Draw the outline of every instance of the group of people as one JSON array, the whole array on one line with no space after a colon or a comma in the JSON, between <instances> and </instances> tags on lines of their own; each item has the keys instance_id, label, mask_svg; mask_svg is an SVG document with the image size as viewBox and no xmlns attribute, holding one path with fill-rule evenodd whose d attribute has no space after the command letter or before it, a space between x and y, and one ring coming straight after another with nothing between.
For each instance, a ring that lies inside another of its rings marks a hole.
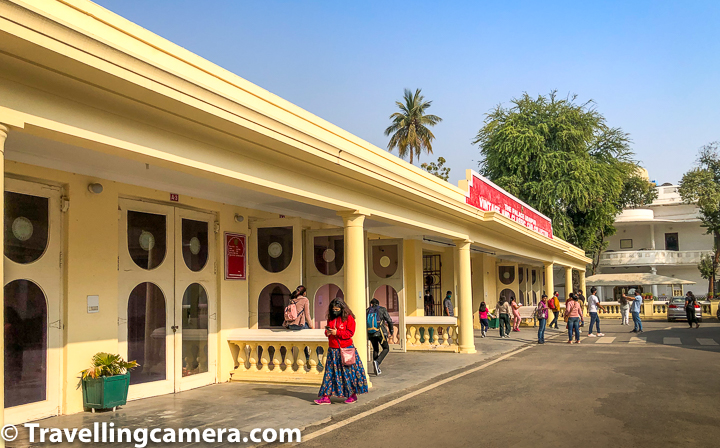
<instances>
[{"instance_id":1,"label":"group of people","mask_svg":"<svg viewBox=\"0 0 720 448\"><path fill-rule=\"evenodd\" d=\"M327 312L327 322L325 326L325 335L328 339L328 352L325 357L323 381L315 404L322 405L331 404L330 397L335 396L345 398L345 404L357 403L357 395L369 392L364 366L353 343L353 338L356 328L356 316L342 298L336 297L330 301ZM373 365L376 375L381 374L380 366L389 351L389 341L393 334L393 322L386 308L381 306L378 299L373 298L366 312L368 339L373 347ZM310 305L305 286L299 285L291 295L285 311L284 327L294 331L314 328L313 321L310 315ZM447 310L452 314L452 302ZM304 354L309 357L307 347Z\"/></svg>"}]
</instances>

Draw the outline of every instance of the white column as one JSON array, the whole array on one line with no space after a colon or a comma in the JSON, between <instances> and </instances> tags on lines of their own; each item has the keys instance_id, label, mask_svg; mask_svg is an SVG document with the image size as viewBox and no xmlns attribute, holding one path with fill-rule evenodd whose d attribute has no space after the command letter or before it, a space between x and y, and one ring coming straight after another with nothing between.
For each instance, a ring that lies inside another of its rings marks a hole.
<instances>
[{"instance_id":1,"label":"white column","mask_svg":"<svg viewBox=\"0 0 720 448\"><path fill-rule=\"evenodd\" d=\"M651 289L653 296L657 297L658 295L658 286L656 285L652 285ZM651 273L655 275L657 275L657 269L655 266L651 266Z\"/></svg>"},{"instance_id":2,"label":"white column","mask_svg":"<svg viewBox=\"0 0 720 448\"><path fill-rule=\"evenodd\" d=\"M367 373L368 349L367 351L366 307L367 303L366 288L365 255L364 214L354 212L342 213L338 213L344 220L345 273L344 278L344 287L345 301L356 316L356 328L353 341Z\"/></svg>"},{"instance_id":3,"label":"white column","mask_svg":"<svg viewBox=\"0 0 720 448\"><path fill-rule=\"evenodd\" d=\"M460 353L476 353L474 341L473 322L472 293L471 264L470 248L471 242L468 240L455 240L456 249L458 254L457 258L458 262L458 293L457 302L459 306L458 315L459 320L460 338L459 344Z\"/></svg>"},{"instance_id":4,"label":"white column","mask_svg":"<svg viewBox=\"0 0 720 448\"><path fill-rule=\"evenodd\" d=\"M650 224L650 249L652 250L656 250L655 231L655 229L654 224Z\"/></svg>"},{"instance_id":5,"label":"white column","mask_svg":"<svg viewBox=\"0 0 720 448\"><path fill-rule=\"evenodd\" d=\"M554 263L544 263L545 277L545 288L544 292L549 298L553 296L554 290Z\"/></svg>"},{"instance_id":6,"label":"white column","mask_svg":"<svg viewBox=\"0 0 720 448\"><path fill-rule=\"evenodd\" d=\"M0 210L2 210L4 217L4 160L5 142L9 132L9 128L0 122L0 172L3 174L0 177ZM0 238L0 266L0 279L3 279L4 286L4 238ZM0 356L0 385L5 385L4 374L4 356ZM0 404L4 403L4 387L0 386ZM0 307L0 322L4 322L4 305ZM4 336L0 340L0 351L4 354ZM0 427L4 426L4 412L0 412ZM0 439L0 447L5 447L4 440Z\"/></svg>"},{"instance_id":7,"label":"white column","mask_svg":"<svg viewBox=\"0 0 720 448\"><path fill-rule=\"evenodd\" d=\"M573 292L572 283L572 267L567 267L566 265L565 270L565 299L566 301L569 296L569 294Z\"/></svg>"}]
</instances>

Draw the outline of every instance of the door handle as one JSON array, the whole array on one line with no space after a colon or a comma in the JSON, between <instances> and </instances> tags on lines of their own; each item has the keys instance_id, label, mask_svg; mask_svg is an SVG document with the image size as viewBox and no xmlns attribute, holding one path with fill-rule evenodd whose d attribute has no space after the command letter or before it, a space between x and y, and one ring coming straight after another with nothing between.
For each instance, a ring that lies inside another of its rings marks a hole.
<instances>
[{"instance_id":1,"label":"door handle","mask_svg":"<svg viewBox=\"0 0 720 448\"><path fill-rule=\"evenodd\" d=\"M173 332L173 333L177 332L177 331L179 327L177 326L171 326L171 328Z\"/></svg>"}]
</instances>

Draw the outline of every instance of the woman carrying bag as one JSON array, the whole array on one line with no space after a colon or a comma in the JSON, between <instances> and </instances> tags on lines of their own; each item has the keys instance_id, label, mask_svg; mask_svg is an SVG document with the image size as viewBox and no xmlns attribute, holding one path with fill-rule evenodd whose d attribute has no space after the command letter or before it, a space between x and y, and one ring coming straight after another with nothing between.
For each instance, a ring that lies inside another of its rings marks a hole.
<instances>
[{"instance_id":1,"label":"woman carrying bag","mask_svg":"<svg viewBox=\"0 0 720 448\"><path fill-rule=\"evenodd\" d=\"M322 384L318 395L320 399L314 400L315 404L322 405L331 404L330 396L346 397L345 404L357 403L357 394L368 393L367 379L363 365L352 341L356 326L354 314L343 300L339 297L332 300L329 305L325 334L328 338L329 348L325 362L325 370Z\"/></svg>"}]
</instances>

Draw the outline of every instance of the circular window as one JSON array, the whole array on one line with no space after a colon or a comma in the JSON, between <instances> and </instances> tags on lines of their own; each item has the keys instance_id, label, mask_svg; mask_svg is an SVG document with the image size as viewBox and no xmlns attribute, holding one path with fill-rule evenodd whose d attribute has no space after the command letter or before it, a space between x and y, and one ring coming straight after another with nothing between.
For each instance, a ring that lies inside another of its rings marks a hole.
<instances>
[{"instance_id":1,"label":"circular window","mask_svg":"<svg viewBox=\"0 0 720 448\"><path fill-rule=\"evenodd\" d=\"M331 249L326 249L323 253L323 259L325 262L330 263L335 260L336 256L335 251Z\"/></svg>"},{"instance_id":2,"label":"circular window","mask_svg":"<svg viewBox=\"0 0 720 448\"><path fill-rule=\"evenodd\" d=\"M503 274L503 278L508 279L510 278L510 273L508 272L504 272Z\"/></svg>"},{"instance_id":3,"label":"circular window","mask_svg":"<svg viewBox=\"0 0 720 448\"><path fill-rule=\"evenodd\" d=\"M386 268L391 265L390 264L391 260L390 259L388 256L385 256L381 257L379 262L381 266L381 267Z\"/></svg>"},{"instance_id":4,"label":"circular window","mask_svg":"<svg viewBox=\"0 0 720 448\"><path fill-rule=\"evenodd\" d=\"M195 255L199 254L201 248L201 244L199 239L196 237L192 237L189 244L189 247L192 254Z\"/></svg>"},{"instance_id":5,"label":"circular window","mask_svg":"<svg viewBox=\"0 0 720 448\"><path fill-rule=\"evenodd\" d=\"M155 239L152 233L142 230L142 231L139 237L139 242L140 246L143 250L148 251L152 250L155 246Z\"/></svg>"},{"instance_id":6,"label":"circular window","mask_svg":"<svg viewBox=\"0 0 720 448\"><path fill-rule=\"evenodd\" d=\"M512 284L515 280L516 272L514 266L499 266L499 278L502 284L508 285Z\"/></svg>"},{"instance_id":7,"label":"circular window","mask_svg":"<svg viewBox=\"0 0 720 448\"><path fill-rule=\"evenodd\" d=\"M13 221L12 226L12 233L18 240L22 241L26 241L32 237L33 231L33 227L32 222L28 219L24 217L18 217Z\"/></svg>"},{"instance_id":8,"label":"circular window","mask_svg":"<svg viewBox=\"0 0 720 448\"><path fill-rule=\"evenodd\" d=\"M268 254L273 258L278 258L281 254L282 256L283 249L281 244L277 242L272 242L268 247Z\"/></svg>"}]
</instances>

